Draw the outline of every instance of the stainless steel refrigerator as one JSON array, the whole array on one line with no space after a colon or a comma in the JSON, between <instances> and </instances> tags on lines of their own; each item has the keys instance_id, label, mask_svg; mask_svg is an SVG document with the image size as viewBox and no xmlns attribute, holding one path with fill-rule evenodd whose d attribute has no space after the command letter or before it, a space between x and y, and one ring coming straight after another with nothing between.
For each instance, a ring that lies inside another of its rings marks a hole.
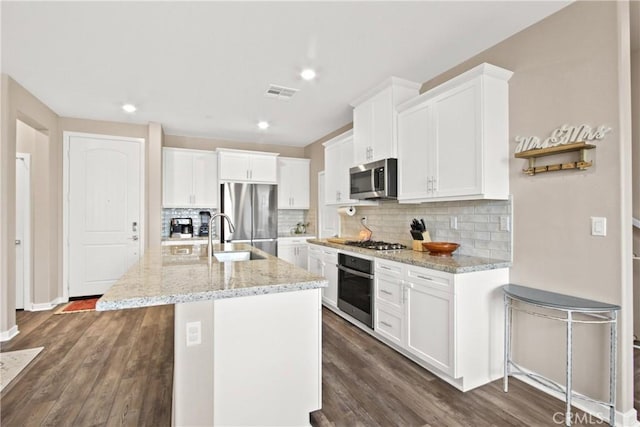
<instances>
[{"instance_id":1,"label":"stainless steel refrigerator","mask_svg":"<svg viewBox=\"0 0 640 427\"><path fill-rule=\"evenodd\" d=\"M276 256L277 252L277 219L278 215L277 204L277 186L266 184L223 183L220 189L220 211L228 215L235 227L235 231L231 234L227 221L220 218L223 224L221 231L221 241L227 242L248 243L259 249Z\"/></svg>"}]
</instances>

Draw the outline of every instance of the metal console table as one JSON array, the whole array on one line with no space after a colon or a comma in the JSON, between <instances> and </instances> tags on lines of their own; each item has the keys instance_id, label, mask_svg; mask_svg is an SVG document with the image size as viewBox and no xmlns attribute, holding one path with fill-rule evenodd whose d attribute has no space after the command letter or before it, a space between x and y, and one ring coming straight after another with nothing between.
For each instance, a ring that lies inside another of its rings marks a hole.
<instances>
[{"instance_id":1,"label":"metal console table","mask_svg":"<svg viewBox=\"0 0 640 427\"><path fill-rule=\"evenodd\" d=\"M544 386L564 394L566 402L565 425L571 426L571 404L572 398L578 398L599 404L609 409L609 425L615 426L616 379L617 345L617 314L621 306L550 292L513 284L503 285L505 313L504 386L504 392L508 391L508 375L521 375L526 376ZM536 316L566 322L566 343L567 349L566 372L566 387L541 375L530 372L526 372L511 359L511 326L513 310L519 311ZM574 323L605 324L610 324L610 353L609 398L608 402L600 401L572 391L572 331ZM518 306L514 306L514 301L519 302L557 313L559 315L530 311Z\"/></svg>"}]
</instances>

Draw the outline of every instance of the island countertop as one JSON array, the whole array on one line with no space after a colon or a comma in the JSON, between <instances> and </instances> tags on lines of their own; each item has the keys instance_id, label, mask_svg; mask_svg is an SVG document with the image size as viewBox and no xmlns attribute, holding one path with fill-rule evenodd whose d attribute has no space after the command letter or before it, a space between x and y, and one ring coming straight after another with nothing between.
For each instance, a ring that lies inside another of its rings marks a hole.
<instances>
[{"instance_id":1,"label":"island countertop","mask_svg":"<svg viewBox=\"0 0 640 427\"><path fill-rule=\"evenodd\" d=\"M248 261L228 262L208 261L206 245L163 246L147 249L140 261L133 266L101 297L96 306L97 311L112 310L247 296L294 291L326 287L328 283L325 279L277 258L246 244L215 244L214 252L248 251L265 258Z\"/></svg>"}]
</instances>

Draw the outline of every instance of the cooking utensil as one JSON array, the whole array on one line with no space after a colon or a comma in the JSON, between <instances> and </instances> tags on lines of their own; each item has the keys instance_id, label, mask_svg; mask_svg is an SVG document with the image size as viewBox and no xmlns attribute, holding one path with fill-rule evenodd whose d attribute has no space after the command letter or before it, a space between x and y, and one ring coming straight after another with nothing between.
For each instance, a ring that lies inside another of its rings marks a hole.
<instances>
[{"instance_id":1,"label":"cooking utensil","mask_svg":"<svg viewBox=\"0 0 640 427\"><path fill-rule=\"evenodd\" d=\"M361 230L359 233L359 240L364 241L366 241L371 240L372 232L372 230L365 224L366 218L364 217L362 218L361 219L361 224L365 230Z\"/></svg>"}]
</instances>

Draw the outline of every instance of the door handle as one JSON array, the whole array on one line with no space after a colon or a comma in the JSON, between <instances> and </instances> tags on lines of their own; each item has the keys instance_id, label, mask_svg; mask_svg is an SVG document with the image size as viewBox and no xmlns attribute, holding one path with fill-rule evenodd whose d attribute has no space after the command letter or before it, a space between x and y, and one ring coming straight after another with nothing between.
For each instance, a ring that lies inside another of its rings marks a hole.
<instances>
[{"instance_id":1,"label":"door handle","mask_svg":"<svg viewBox=\"0 0 640 427\"><path fill-rule=\"evenodd\" d=\"M15 245L21 245L21 240L16 239L15 241Z\"/></svg>"},{"instance_id":2,"label":"door handle","mask_svg":"<svg viewBox=\"0 0 640 427\"><path fill-rule=\"evenodd\" d=\"M137 228L138 224L135 220L133 223L132 221L132 230L133 232L137 232Z\"/></svg>"},{"instance_id":3,"label":"door handle","mask_svg":"<svg viewBox=\"0 0 640 427\"><path fill-rule=\"evenodd\" d=\"M134 241L136 241L140 238L136 235L133 235L131 239Z\"/></svg>"}]
</instances>

